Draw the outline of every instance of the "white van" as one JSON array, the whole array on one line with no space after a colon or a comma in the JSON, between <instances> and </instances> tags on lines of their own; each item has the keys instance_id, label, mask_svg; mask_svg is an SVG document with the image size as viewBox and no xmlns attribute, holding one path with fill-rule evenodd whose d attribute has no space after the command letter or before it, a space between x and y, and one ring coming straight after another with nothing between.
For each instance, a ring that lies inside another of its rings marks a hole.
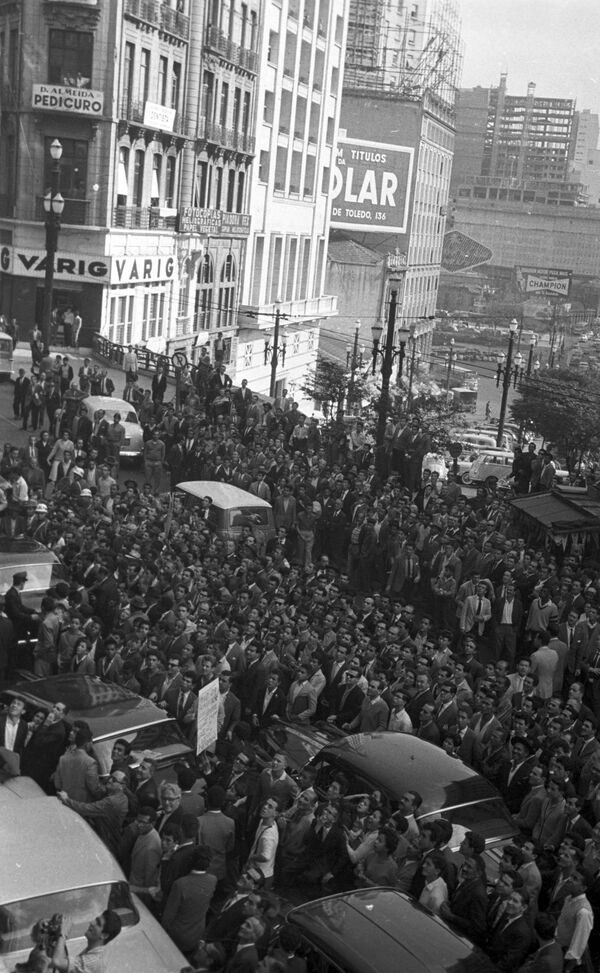
<instances>
[{"instance_id":1,"label":"white van","mask_svg":"<svg viewBox=\"0 0 600 973\"><path fill-rule=\"evenodd\" d=\"M209 496L212 502L211 506L215 521L214 527L217 537L227 540L239 540L243 527L248 527L262 535L265 543L276 534L273 510L270 503L250 493L230 484L214 481L181 481L176 487L177 492L185 494L187 503L199 504L203 498Z\"/></svg>"},{"instance_id":2,"label":"white van","mask_svg":"<svg viewBox=\"0 0 600 973\"><path fill-rule=\"evenodd\" d=\"M462 480L464 484L474 484L483 483L490 486L495 485L499 480L503 480L510 476L515 454L511 451L494 450L482 452L472 464L469 470L463 473Z\"/></svg>"}]
</instances>

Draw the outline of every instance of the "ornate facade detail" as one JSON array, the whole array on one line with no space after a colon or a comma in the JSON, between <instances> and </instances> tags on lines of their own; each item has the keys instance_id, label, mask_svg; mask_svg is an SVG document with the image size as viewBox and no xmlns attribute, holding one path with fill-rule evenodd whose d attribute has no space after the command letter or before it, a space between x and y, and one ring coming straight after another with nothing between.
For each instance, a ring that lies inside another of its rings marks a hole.
<instances>
[{"instance_id":1,"label":"ornate facade detail","mask_svg":"<svg viewBox=\"0 0 600 973\"><path fill-rule=\"evenodd\" d=\"M83 3L71 2L57 0L45 0L44 7L44 13L46 21L51 27L68 30L95 31L101 15L101 6L99 1L95 6Z\"/></svg>"}]
</instances>

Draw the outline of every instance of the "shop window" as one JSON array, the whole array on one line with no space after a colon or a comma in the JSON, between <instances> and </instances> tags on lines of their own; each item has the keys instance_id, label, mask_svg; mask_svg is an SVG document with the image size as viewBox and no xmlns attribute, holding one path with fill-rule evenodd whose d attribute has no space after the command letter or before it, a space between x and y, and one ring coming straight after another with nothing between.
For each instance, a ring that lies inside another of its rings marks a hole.
<instances>
[{"instance_id":1,"label":"shop window","mask_svg":"<svg viewBox=\"0 0 600 973\"><path fill-rule=\"evenodd\" d=\"M232 254L228 254L224 262L220 277L219 294L218 327L223 328L232 326L233 321L233 314L235 298L236 278L236 270L234 258Z\"/></svg>"},{"instance_id":2,"label":"shop window","mask_svg":"<svg viewBox=\"0 0 600 973\"><path fill-rule=\"evenodd\" d=\"M195 300L194 317L195 330L204 330L210 328L213 297L214 275L212 259L209 254L205 254L200 263L197 275Z\"/></svg>"}]
</instances>

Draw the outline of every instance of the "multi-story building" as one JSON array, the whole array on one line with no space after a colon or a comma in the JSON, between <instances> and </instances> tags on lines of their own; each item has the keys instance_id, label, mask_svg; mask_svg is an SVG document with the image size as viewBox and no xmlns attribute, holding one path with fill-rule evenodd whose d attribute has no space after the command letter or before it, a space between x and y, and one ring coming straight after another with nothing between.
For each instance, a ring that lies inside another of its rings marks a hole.
<instances>
[{"instance_id":1,"label":"multi-story building","mask_svg":"<svg viewBox=\"0 0 600 973\"><path fill-rule=\"evenodd\" d=\"M83 320L82 342L89 345L92 332L102 331L115 341L160 341L172 313L177 266L175 240L182 149L186 140L184 104L189 48L189 0L121 0L109 4L95 0L33 0L26 4L0 3L1 136L0 141L0 238L3 248L0 302L5 312L16 317L24 329L41 320L45 258L43 198L52 182L50 144L57 139L61 145L59 187L65 202L56 261L54 307L59 311L69 305L80 308Z\"/></svg>"},{"instance_id":2,"label":"multi-story building","mask_svg":"<svg viewBox=\"0 0 600 973\"><path fill-rule=\"evenodd\" d=\"M328 353L343 360L347 340L354 331L357 303L362 307L360 341L370 345L372 325L385 319L391 289L397 292L396 330L409 328L417 340L417 350L425 363L429 355L443 244L454 142L454 103L461 65L460 21L454 2L431 0L394 6L373 0L351 0L337 170L331 238L335 242L329 269L332 282L338 280L342 265L339 259L346 251L338 246L339 241L352 240L384 260L383 283L372 287L369 306L364 293L363 274L356 269L352 271L359 292L348 288L340 298L340 321L332 325L340 334L329 341ZM377 276L372 268L367 275L373 282ZM361 253L352 253L354 268Z\"/></svg>"},{"instance_id":3,"label":"multi-story building","mask_svg":"<svg viewBox=\"0 0 600 973\"><path fill-rule=\"evenodd\" d=\"M571 99L535 97L536 85L530 82L525 96L507 95L507 75L502 73L498 87L461 89L458 94L456 110L456 146L452 176L452 192L455 197L545 203L552 205L573 205L583 201L581 187L570 174L575 107Z\"/></svg>"},{"instance_id":4,"label":"multi-story building","mask_svg":"<svg viewBox=\"0 0 600 973\"><path fill-rule=\"evenodd\" d=\"M306 378L307 370L315 359L321 321L336 314L336 299L323 291L329 219L330 191L341 97L347 0L264 0L260 30L262 37L257 96L256 161L250 175L251 248L243 283L239 338L239 358L245 362L245 373L257 391L269 391L270 382L263 363L270 362L274 344L276 312L285 328L286 361L278 357L275 392L285 385L294 395ZM284 347L281 333L278 337L278 352Z\"/></svg>"},{"instance_id":5,"label":"multi-story building","mask_svg":"<svg viewBox=\"0 0 600 973\"><path fill-rule=\"evenodd\" d=\"M600 151L598 147L600 131L598 115L586 109L575 113L570 161L570 171L572 180L581 184L585 201L588 206L600 206Z\"/></svg>"}]
</instances>

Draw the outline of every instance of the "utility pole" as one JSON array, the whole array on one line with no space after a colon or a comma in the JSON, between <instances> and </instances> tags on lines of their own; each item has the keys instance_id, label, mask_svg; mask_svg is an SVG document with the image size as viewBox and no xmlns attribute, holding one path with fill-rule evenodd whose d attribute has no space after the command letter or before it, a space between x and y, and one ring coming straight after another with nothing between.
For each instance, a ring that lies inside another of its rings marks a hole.
<instances>
[{"instance_id":1,"label":"utility pole","mask_svg":"<svg viewBox=\"0 0 600 973\"><path fill-rule=\"evenodd\" d=\"M412 338L412 348L410 362L408 396L407 401L409 412L412 405L412 394L416 356L416 339L413 333Z\"/></svg>"},{"instance_id":2,"label":"utility pole","mask_svg":"<svg viewBox=\"0 0 600 973\"><path fill-rule=\"evenodd\" d=\"M60 176L61 166L60 162L63 150L62 145L58 139L54 139L50 147L50 154L52 159L51 174L51 185L49 191L45 194L43 202L45 214L45 269L41 328L42 336L42 344L44 352L49 348L51 327L55 265L55 257L57 250L59 233L61 226L60 219L64 209L65 202L60 192Z\"/></svg>"},{"instance_id":3,"label":"utility pole","mask_svg":"<svg viewBox=\"0 0 600 973\"><path fill-rule=\"evenodd\" d=\"M452 337L450 340L450 349L448 355L448 365L446 385L446 392L449 392L452 370L454 359L454 340Z\"/></svg>"},{"instance_id":4,"label":"utility pole","mask_svg":"<svg viewBox=\"0 0 600 973\"><path fill-rule=\"evenodd\" d=\"M509 326L509 341L507 357L502 376L503 380L503 386L497 436L497 447L502 448L502 440L506 415L508 395L511 380L512 360L515 336L518 328L518 322L514 319ZM501 370L499 365L498 370L498 381L500 377Z\"/></svg>"},{"instance_id":5,"label":"utility pole","mask_svg":"<svg viewBox=\"0 0 600 973\"><path fill-rule=\"evenodd\" d=\"M271 358L270 398L275 398L276 388L276 384L278 361L278 352L281 314L280 309L280 302L277 300L276 305L274 331Z\"/></svg>"},{"instance_id":6,"label":"utility pole","mask_svg":"<svg viewBox=\"0 0 600 973\"><path fill-rule=\"evenodd\" d=\"M527 377L530 377L532 369L533 359L533 355L537 342L537 336L534 335L530 340L530 347L528 360L527 371Z\"/></svg>"},{"instance_id":7,"label":"utility pole","mask_svg":"<svg viewBox=\"0 0 600 973\"><path fill-rule=\"evenodd\" d=\"M556 303L553 304L552 323L552 330L550 350L549 357L549 368L552 368L554 364L555 344L556 339L557 319L557 305Z\"/></svg>"},{"instance_id":8,"label":"utility pole","mask_svg":"<svg viewBox=\"0 0 600 973\"><path fill-rule=\"evenodd\" d=\"M355 386L355 379L358 360L358 347L360 324L360 320L357 320L355 326L354 340L351 357L350 368L350 380L347 399L349 411L351 409L354 400Z\"/></svg>"},{"instance_id":9,"label":"utility pole","mask_svg":"<svg viewBox=\"0 0 600 973\"><path fill-rule=\"evenodd\" d=\"M382 382L376 438L377 447L382 447L384 442L389 400L389 389L393 358L393 342L397 303L397 290L391 290L389 309L381 372ZM374 365L376 360L377 350L375 346L374 351Z\"/></svg>"}]
</instances>

